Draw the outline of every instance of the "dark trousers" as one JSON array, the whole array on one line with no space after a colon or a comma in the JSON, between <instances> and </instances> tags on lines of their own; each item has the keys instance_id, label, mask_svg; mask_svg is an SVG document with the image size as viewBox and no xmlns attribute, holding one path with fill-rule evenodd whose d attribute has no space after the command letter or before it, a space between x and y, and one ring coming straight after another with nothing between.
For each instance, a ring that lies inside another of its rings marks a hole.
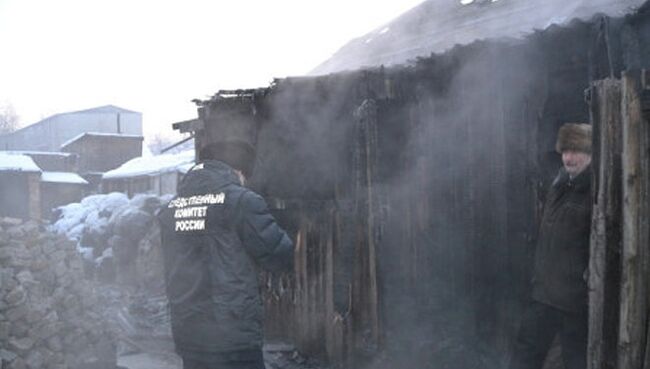
<instances>
[{"instance_id":1,"label":"dark trousers","mask_svg":"<svg viewBox=\"0 0 650 369\"><path fill-rule=\"evenodd\" d=\"M515 345L512 359L510 365L510 369L541 369L547 354L556 335L559 334L563 361L566 369L586 369L587 328L588 324L587 312L577 313L566 312L542 303L533 301L525 311Z\"/></svg>"},{"instance_id":2,"label":"dark trousers","mask_svg":"<svg viewBox=\"0 0 650 369\"><path fill-rule=\"evenodd\" d=\"M236 351L213 354L203 354L181 355L183 360L183 369L265 369L262 350L256 350Z\"/></svg>"}]
</instances>

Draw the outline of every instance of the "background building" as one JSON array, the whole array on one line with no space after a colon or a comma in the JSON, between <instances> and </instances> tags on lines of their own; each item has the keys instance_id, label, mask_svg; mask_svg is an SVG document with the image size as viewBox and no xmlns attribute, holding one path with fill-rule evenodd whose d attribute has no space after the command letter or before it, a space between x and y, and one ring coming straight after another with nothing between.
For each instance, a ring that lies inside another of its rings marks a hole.
<instances>
[{"instance_id":1,"label":"background building","mask_svg":"<svg viewBox=\"0 0 650 369\"><path fill-rule=\"evenodd\" d=\"M66 142L61 145L61 151L74 154L79 157L78 168L78 172L94 186L98 185L103 173L116 168L122 164L134 158L140 157L142 153L143 136L137 135L114 134L106 133L86 132L79 135Z\"/></svg>"},{"instance_id":2,"label":"background building","mask_svg":"<svg viewBox=\"0 0 650 369\"><path fill-rule=\"evenodd\" d=\"M0 152L0 205L0 217L4 216L25 219L52 219L52 210L59 206L79 201L85 196L89 188L88 182L75 173L66 171L50 171L38 166L33 158L25 154L10 152Z\"/></svg>"},{"instance_id":3,"label":"background building","mask_svg":"<svg viewBox=\"0 0 650 369\"><path fill-rule=\"evenodd\" d=\"M41 170L30 157L24 155L0 153L0 205L0 217L27 218L39 219L41 213L40 186Z\"/></svg>"},{"instance_id":4,"label":"background building","mask_svg":"<svg viewBox=\"0 0 650 369\"><path fill-rule=\"evenodd\" d=\"M9 134L0 136L0 150L24 150L47 151L59 151L62 144L71 139L85 132L93 132L142 136L142 114L111 105L104 106L80 111L57 114L31 125Z\"/></svg>"},{"instance_id":5,"label":"background building","mask_svg":"<svg viewBox=\"0 0 650 369\"><path fill-rule=\"evenodd\" d=\"M41 174L40 185L41 199L41 215L43 219L47 219L56 221L54 211L57 207L77 202L84 198L89 187L89 183L77 174L69 172L43 171Z\"/></svg>"},{"instance_id":6,"label":"background building","mask_svg":"<svg viewBox=\"0 0 650 369\"><path fill-rule=\"evenodd\" d=\"M194 150L189 150L174 154L166 154L149 157L141 157L133 159L125 163L116 169L104 173L102 177L101 189L101 193L119 192L127 193L130 197L140 193L147 193L161 195L176 193L177 186L186 172L193 166L195 157Z\"/></svg>"},{"instance_id":7,"label":"background building","mask_svg":"<svg viewBox=\"0 0 650 369\"><path fill-rule=\"evenodd\" d=\"M22 151L4 151L4 153L11 154L21 154L30 157L36 164L40 168L44 171L73 172L78 172L78 166L79 156L73 153L61 152Z\"/></svg>"}]
</instances>

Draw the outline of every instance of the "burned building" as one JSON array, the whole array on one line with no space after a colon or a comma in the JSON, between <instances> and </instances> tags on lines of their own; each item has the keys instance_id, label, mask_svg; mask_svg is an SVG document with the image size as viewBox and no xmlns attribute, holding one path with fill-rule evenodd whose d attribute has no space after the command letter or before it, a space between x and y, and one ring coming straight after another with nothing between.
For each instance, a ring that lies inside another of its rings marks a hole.
<instances>
[{"instance_id":1,"label":"burned building","mask_svg":"<svg viewBox=\"0 0 650 369\"><path fill-rule=\"evenodd\" d=\"M352 367L457 368L496 368L505 367L528 289L537 228L545 189L561 162L553 149L557 130L565 122L588 122L594 119L588 89L597 80L621 77L623 71L650 67L650 8L647 4L639 8L629 7L624 16L598 15L598 8L521 38L505 39L488 26L482 36L499 38L475 41L402 65L343 72L321 76L278 79L269 88L219 92L211 99L199 103L199 119L174 125L183 132L195 132L196 150L229 136L246 137L256 146L258 159L250 185L266 197L282 224L290 230L296 243L295 272L290 276L267 276L266 292L268 339L290 339L303 351ZM541 1L528 1L529 10ZM481 22L472 24L480 30Z\"/></svg>"}]
</instances>

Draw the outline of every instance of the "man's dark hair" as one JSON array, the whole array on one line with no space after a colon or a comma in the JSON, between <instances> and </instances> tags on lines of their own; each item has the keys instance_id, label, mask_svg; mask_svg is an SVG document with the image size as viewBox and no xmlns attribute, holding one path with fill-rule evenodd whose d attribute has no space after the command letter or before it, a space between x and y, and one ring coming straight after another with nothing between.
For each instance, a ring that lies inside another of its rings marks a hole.
<instances>
[{"instance_id":1,"label":"man's dark hair","mask_svg":"<svg viewBox=\"0 0 650 369\"><path fill-rule=\"evenodd\" d=\"M212 160L216 160L224 162L234 169L242 171L245 176L249 178L252 173L255 159L255 150L250 144L242 141L228 141L224 142L219 142L210 144L202 148L199 152L199 161Z\"/></svg>"}]
</instances>

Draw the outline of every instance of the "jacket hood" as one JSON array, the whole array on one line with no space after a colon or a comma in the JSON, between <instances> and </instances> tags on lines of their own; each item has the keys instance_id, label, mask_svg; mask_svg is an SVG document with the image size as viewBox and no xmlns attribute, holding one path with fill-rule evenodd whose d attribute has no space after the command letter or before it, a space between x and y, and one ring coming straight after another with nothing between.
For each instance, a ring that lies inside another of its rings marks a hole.
<instances>
[{"instance_id":1,"label":"jacket hood","mask_svg":"<svg viewBox=\"0 0 650 369\"><path fill-rule=\"evenodd\" d=\"M212 191L219 191L224 187L230 185L240 185L239 178L233 169L223 162L211 160L207 160L196 165L185 175L178 188L178 196L189 196L201 194Z\"/></svg>"}]
</instances>

